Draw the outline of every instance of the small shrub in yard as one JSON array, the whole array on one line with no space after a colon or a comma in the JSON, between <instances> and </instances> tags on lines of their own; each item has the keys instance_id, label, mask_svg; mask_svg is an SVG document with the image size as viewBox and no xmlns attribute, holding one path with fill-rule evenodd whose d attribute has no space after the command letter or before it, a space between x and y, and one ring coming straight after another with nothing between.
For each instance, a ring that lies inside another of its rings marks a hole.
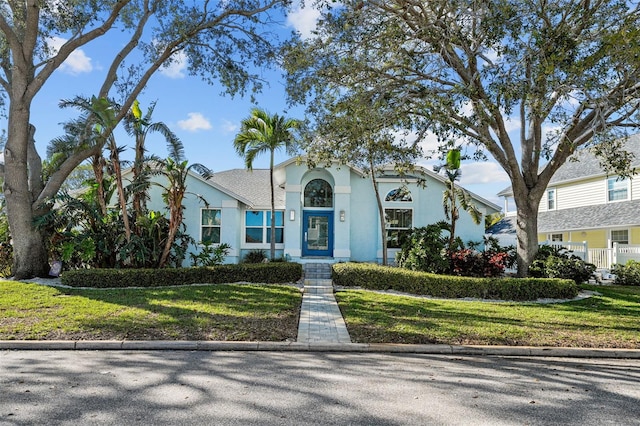
<instances>
[{"instance_id":1,"label":"small shrub in yard","mask_svg":"<svg viewBox=\"0 0 640 426\"><path fill-rule=\"evenodd\" d=\"M594 273L596 269L595 265L586 262L577 256L573 255L571 251L561 248L550 246L541 246L536 257L529 270L529 274L533 277L540 278L542 277L570 279L576 282L576 284L580 284L588 280Z\"/></svg>"},{"instance_id":2,"label":"small shrub in yard","mask_svg":"<svg viewBox=\"0 0 640 426\"><path fill-rule=\"evenodd\" d=\"M245 263L260 263L264 261L267 257L264 251L265 250L251 250L244 256L243 261Z\"/></svg>"},{"instance_id":3,"label":"small shrub in yard","mask_svg":"<svg viewBox=\"0 0 640 426\"><path fill-rule=\"evenodd\" d=\"M416 271L420 271L438 273L444 273L449 271L449 260L446 255L446 248L448 244L448 239L442 235L442 231L448 231L448 224L445 222L439 222L420 228L416 228L411 231L402 244L401 251L397 254L396 261L400 267Z\"/></svg>"},{"instance_id":4,"label":"small shrub in yard","mask_svg":"<svg viewBox=\"0 0 640 426\"><path fill-rule=\"evenodd\" d=\"M211 267L182 268L144 269L84 269L68 271L61 276L62 284L74 287L120 288L129 287L157 287L201 283L219 284L241 282L266 283L288 283L298 281L302 276L302 266L296 263L288 262L277 262L279 263L256 264L222 265Z\"/></svg>"},{"instance_id":5,"label":"small shrub in yard","mask_svg":"<svg viewBox=\"0 0 640 426\"><path fill-rule=\"evenodd\" d=\"M193 267L206 266L215 266L223 263L231 248L230 244L223 243L216 246L209 242L203 243L203 247L198 254L190 253L191 261Z\"/></svg>"},{"instance_id":6,"label":"small shrub in yard","mask_svg":"<svg viewBox=\"0 0 640 426\"><path fill-rule=\"evenodd\" d=\"M615 264L610 272L615 275L614 284L619 285L640 286L640 262L632 260L628 260L626 264Z\"/></svg>"},{"instance_id":7,"label":"small shrub in yard","mask_svg":"<svg viewBox=\"0 0 640 426\"><path fill-rule=\"evenodd\" d=\"M413 294L426 295L447 298L463 298L467 297L476 298L523 301L545 298L563 299L576 297L578 293L578 288L574 281L563 279L542 278L538 279L528 278L482 278L440 275L371 264L344 263L333 265L333 279L335 284L350 287L358 287L375 290L394 290Z\"/></svg>"},{"instance_id":8,"label":"small shrub in yard","mask_svg":"<svg viewBox=\"0 0 640 426\"><path fill-rule=\"evenodd\" d=\"M450 254L451 266L451 270L454 275L477 277L497 277L503 274L509 258L509 254L505 252L499 252L487 251L481 252L470 249L461 249Z\"/></svg>"}]
</instances>

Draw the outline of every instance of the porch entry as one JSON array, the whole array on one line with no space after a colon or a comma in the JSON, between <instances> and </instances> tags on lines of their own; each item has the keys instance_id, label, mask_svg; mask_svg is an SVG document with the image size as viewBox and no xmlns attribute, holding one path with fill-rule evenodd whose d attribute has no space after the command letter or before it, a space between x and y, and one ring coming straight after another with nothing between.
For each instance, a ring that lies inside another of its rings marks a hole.
<instances>
[{"instance_id":1,"label":"porch entry","mask_svg":"<svg viewBox=\"0 0 640 426\"><path fill-rule=\"evenodd\" d=\"M333 232L334 222L334 211L303 211L302 248L302 256L333 257L333 242L334 236Z\"/></svg>"}]
</instances>

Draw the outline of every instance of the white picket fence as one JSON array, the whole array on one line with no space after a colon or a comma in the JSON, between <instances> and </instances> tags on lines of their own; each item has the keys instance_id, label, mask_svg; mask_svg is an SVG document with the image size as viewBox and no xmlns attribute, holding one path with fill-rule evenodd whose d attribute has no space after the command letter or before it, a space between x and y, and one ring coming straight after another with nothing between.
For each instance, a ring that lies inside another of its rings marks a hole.
<instances>
[{"instance_id":1,"label":"white picket fence","mask_svg":"<svg viewBox=\"0 0 640 426\"><path fill-rule=\"evenodd\" d=\"M640 261L640 245L634 245L613 243L613 248L604 248L588 249L588 262L595 264L598 269L610 269L613 264L624 264L629 260Z\"/></svg>"}]
</instances>

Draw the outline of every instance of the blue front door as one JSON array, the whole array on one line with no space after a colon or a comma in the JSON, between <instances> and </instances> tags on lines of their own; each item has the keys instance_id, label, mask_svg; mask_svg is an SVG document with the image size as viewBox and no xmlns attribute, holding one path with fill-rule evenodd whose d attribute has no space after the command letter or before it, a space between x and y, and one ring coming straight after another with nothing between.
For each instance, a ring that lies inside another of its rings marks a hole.
<instances>
[{"instance_id":1,"label":"blue front door","mask_svg":"<svg viewBox=\"0 0 640 426\"><path fill-rule=\"evenodd\" d=\"M333 211L303 211L303 233L302 256L310 256L333 257L333 219L334 215Z\"/></svg>"}]
</instances>

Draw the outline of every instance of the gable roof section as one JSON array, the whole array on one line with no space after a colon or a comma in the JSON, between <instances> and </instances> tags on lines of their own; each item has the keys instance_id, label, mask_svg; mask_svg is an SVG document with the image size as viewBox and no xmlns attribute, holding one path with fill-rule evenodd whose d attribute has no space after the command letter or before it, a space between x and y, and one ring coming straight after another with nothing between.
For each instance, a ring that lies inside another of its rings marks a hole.
<instances>
[{"instance_id":1,"label":"gable roof section","mask_svg":"<svg viewBox=\"0 0 640 426\"><path fill-rule=\"evenodd\" d=\"M270 191L270 174L268 169L256 169L252 170L242 169L234 169L215 173L207 182L215 184L219 187L225 188L232 193L227 192L235 198L253 208L267 207L271 205ZM284 208L285 202L285 190L279 186L275 186L274 191L276 208Z\"/></svg>"},{"instance_id":2,"label":"gable roof section","mask_svg":"<svg viewBox=\"0 0 640 426\"><path fill-rule=\"evenodd\" d=\"M570 157L556 172L549 182L549 186L570 182L593 176L606 176L607 174L600 164L600 160L596 157L590 149L585 148L579 150ZM632 153L635 157L632 162L632 167L640 167L640 134L635 134L628 137L624 144L625 151ZM512 195L511 185L497 194L498 196Z\"/></svg>"}]
</instances>

